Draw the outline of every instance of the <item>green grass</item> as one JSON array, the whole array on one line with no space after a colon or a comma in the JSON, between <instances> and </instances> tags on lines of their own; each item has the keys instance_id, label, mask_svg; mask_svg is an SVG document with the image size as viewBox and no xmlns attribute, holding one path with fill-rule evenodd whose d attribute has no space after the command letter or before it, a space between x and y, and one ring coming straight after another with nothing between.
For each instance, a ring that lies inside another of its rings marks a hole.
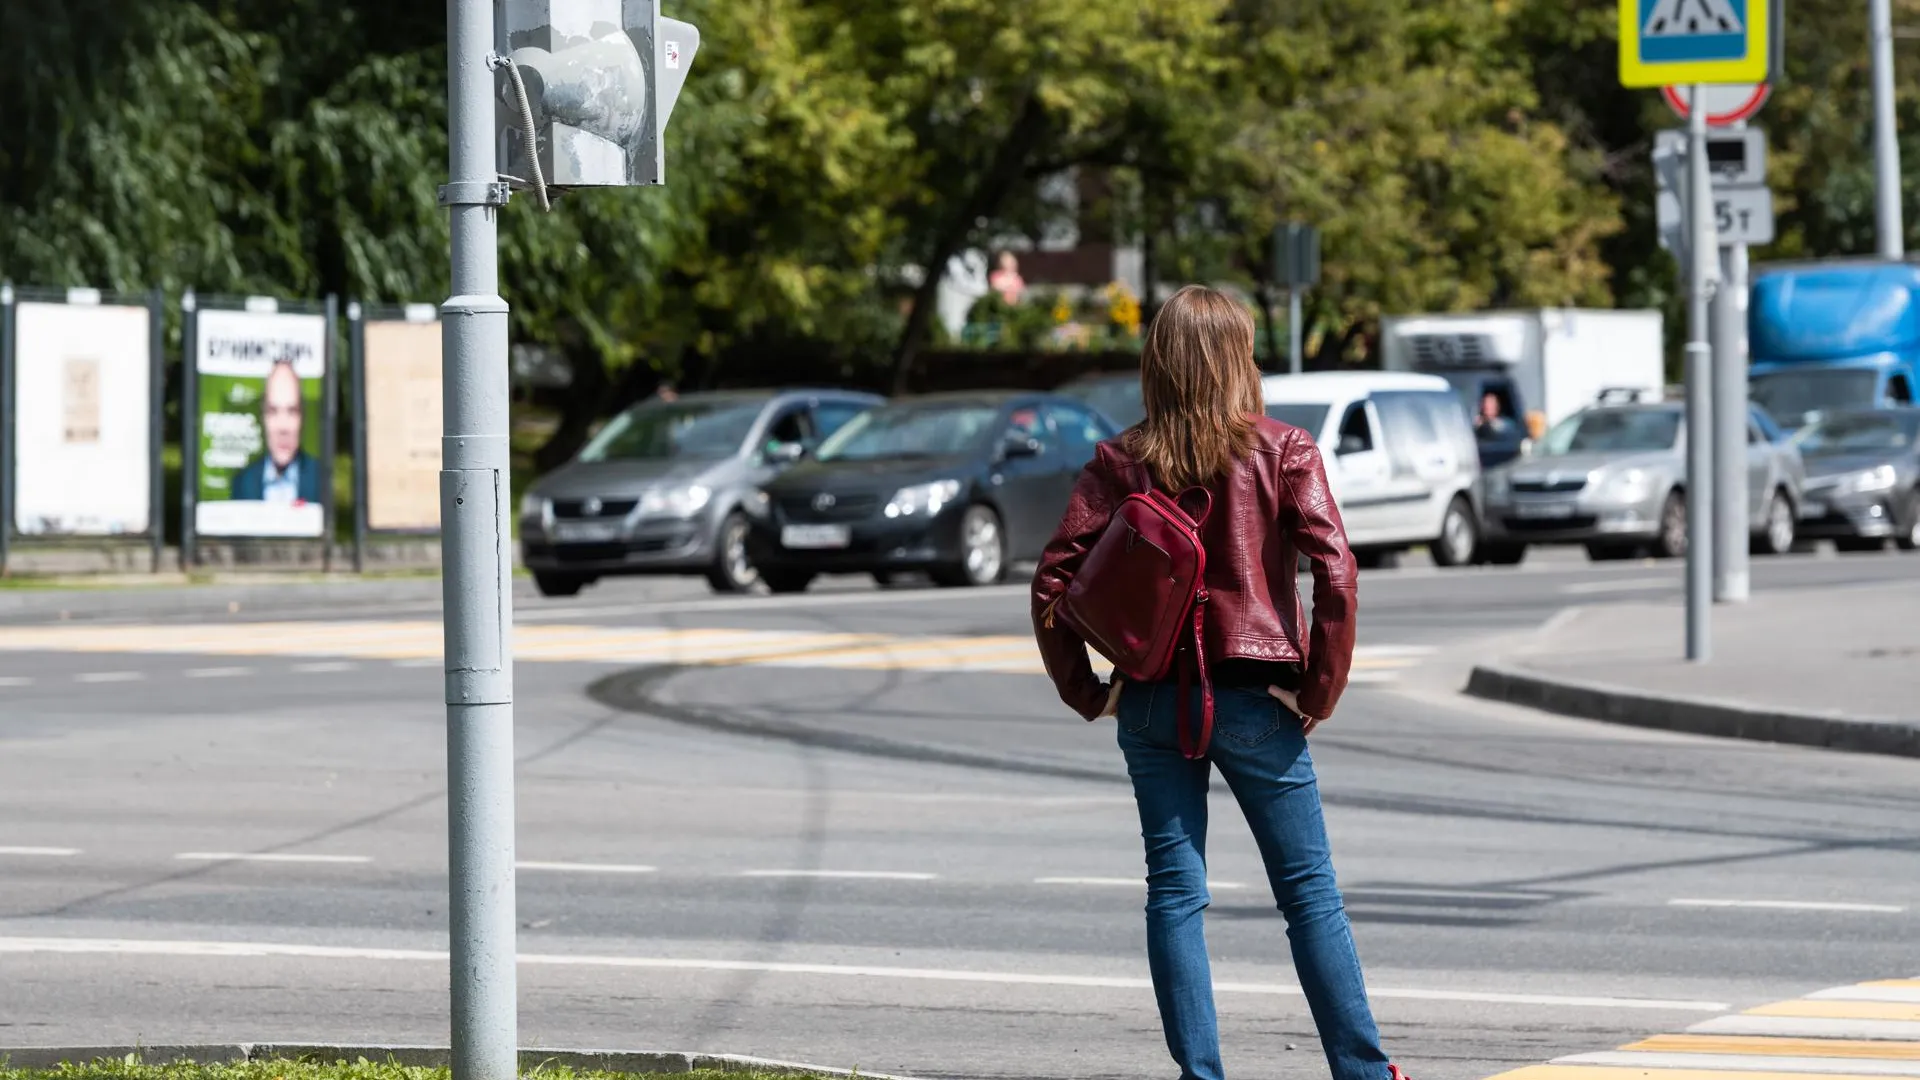
<instances>
[{"instance_id":1,"label":"green grass","mask_svg":"<svg viewBox=\"0 0 1920 1080\"><path fill-rule=\"evenodd\" d=\"M211 1065L180 1063L161 1065L121 1059L104 1059L86 1064L69 1064L53 1069L10 1069L0 1066L0 1080L450 1080L450 1070L371 1062L364 1060L326 1064L310 1061L277 1060ZM545 1080L630 1080L635 1074L577 1071L563 1067L548 1067L522 1073L523 1077ZM672 1074L684 1080L795 1080L794 1074L753 1071L699 1071ZM815 1080L829 1080L827 1074L818 1074Z\"/></svg>"}]
</instances>

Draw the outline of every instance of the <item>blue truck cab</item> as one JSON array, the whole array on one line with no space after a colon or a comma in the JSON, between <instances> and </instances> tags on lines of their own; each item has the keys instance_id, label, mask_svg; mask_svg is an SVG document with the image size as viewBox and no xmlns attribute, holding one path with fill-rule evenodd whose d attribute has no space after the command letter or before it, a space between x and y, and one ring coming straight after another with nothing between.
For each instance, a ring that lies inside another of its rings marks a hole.
<instances>
[{"instance_id":1,"label":"blue truck cab","mask_svg":"<svg viewBox=\"0 0 1920 1080\"><path fill-rule=\"evenodd\" d=\"M1749 309L1750 392L1752 399L1786 427L1797 429L1827 410L1913 404L1920 350L1920 266L1886 262L1837 262L1782 267L1762 272L1752 287Z\"/></svg>"}]
</instances>

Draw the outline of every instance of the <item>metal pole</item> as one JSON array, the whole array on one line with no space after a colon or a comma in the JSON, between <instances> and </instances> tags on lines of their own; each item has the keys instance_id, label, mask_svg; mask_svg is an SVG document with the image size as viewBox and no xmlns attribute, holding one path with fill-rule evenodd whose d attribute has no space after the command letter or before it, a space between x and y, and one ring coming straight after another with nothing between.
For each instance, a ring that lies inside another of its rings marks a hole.
<instances>
[{"instance_id":1,"label":"metal pole","mask_svg":"<svg viewBox=\"0 0 1920 1080\"><path fill-rule=\"evenodd\" d=\"M1903 212L1901 196L1899 150L1896 138L1891 0L1869 0L1874 118L1874 159L1876 183L1876 219L1879 255L1888 259L1904 258Z\"/></svg>"},{"instance_id":2,"label":"metal pole","mask_svg":"<svg viewBox=\"0 0 1920 1080\"><path fill-rule=\"evenodd\" d=\"M1747 252L1745 244L1732 244L1719 248L1722 281L1712 298L1714 429L1714 527L1715 545L1713 595L1716 602L1745 602L1749 595L1749 508L1747 362L1742 343L1745 313Z\"/></svg>"},{"instance_id":3,"label":"metal pole","mask_svg":"<svg viewBox=\"0 0 1920 1080\"><path fill-rule=\"evenodd\" d=\"M155 288L148 295L150 364L149 411L149 523L152 572L159 573L163 564L165 544L165 520L166 516L164 474L165 418L165 387L166 367L164 345L165 298L163 290Z\"/></svg>"},{"instance_id":4,"label":"metal pole","mask_svg":"<svg viewBox=\"0 0 1920 1080\"><path fill-rule=\"evenodd\" d=\"M440 200L450 207L452 296L443 305L443 429L441 493L448 752L452 1064L455 1080L515 1080L517 1073L514 835L508 419L508 307L498 294L496 214L505 194L497 176L492 140L495 78L489 65L493 42L492 0L448 0L450 180Z\"/></svg>"},{"instance_id":5,"label":"metal pole","mask_svg":"<svg viewBox=\"0 0 1920 1080\"><path fill-rule=\"evenodd\" d=\"M1711 384L1710 295L1717 247L1706 148L1706 120L1701 87L1695 86L1690 100L1688 157L1689 291L1689 339L1686 347L1687 509L1687 563L1686 656L1689 661L1704 662L1710 658L1713 540L1712 458L1713 432Z\"/></svg>"},{"instance_id":6,"label":"metal pole","mask_svg":"<svg viewBox=\"0 0 1920 1080\"><path fill-rule=\"evenodd\" d=\"M1301 374L1303 369L1303 342L1300 288L1298 284L1289 284L1289 354L1290 372L1296 375Z\"/></svg>"}]
</instances>

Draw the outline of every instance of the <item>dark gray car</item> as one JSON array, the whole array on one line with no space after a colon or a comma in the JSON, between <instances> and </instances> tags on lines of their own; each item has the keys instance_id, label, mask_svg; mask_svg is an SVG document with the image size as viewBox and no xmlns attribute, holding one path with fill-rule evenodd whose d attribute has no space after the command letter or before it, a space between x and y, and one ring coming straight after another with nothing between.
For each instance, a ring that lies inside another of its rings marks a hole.
<instances>
[{"instance_id":1,"label":"dark gray car","mask_svg":"<svg viewBox=\"0 0 1920 1080\"><path fill-rule=\"evenodd\" d=\"M1808 473L1800 527L1802 536L1831 538L1841 551L1878 550L1891 538L1902 551L1920 548L1920 409L1902 408L1827 413L1796 437Z\"/></svg>"},{"instance_id":2,"label":"dark gray car","mask_svg":"<svg viewBox=\"0 0 1920 1080\"><path fill-rule=\"evenodd\" d=\"M642 403L615 416L568 464L536 481L523 496L520 511L522 557L543 596L567 596L603 576L642 574L705 574L716 591L737 592L752 587L759 578L746 553L747 522L742 501L844 424L884 400L876 396L839 390L702 392Z\"/></svg>"}]
</instances>

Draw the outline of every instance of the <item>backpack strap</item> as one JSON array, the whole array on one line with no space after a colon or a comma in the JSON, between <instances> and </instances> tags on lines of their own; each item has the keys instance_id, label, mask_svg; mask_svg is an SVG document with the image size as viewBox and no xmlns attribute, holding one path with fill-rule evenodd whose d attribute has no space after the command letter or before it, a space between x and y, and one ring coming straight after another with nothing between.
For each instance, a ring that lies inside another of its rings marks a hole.
<instances>
[{"instance_id":1,"label":"backpack strap","mask_svg":"<svg viewBox=\"0 0 1920 1080\"><path fill-rule=\"evenodd\" d=\"M1215 704L1204 644L1204 613L1208 595L1203 585L1196 595L1192 607L1193 654L1190 662L1183 659L1179 664L1179 686L1176 721L1178 738L1183 755L1190 760L1203 760L1209 748L1215 720ZM1202 705L1198 737L1192 730L1190 714L1191 678L1196 667L1201 686Z\"/></svg>"}]
</instances>

